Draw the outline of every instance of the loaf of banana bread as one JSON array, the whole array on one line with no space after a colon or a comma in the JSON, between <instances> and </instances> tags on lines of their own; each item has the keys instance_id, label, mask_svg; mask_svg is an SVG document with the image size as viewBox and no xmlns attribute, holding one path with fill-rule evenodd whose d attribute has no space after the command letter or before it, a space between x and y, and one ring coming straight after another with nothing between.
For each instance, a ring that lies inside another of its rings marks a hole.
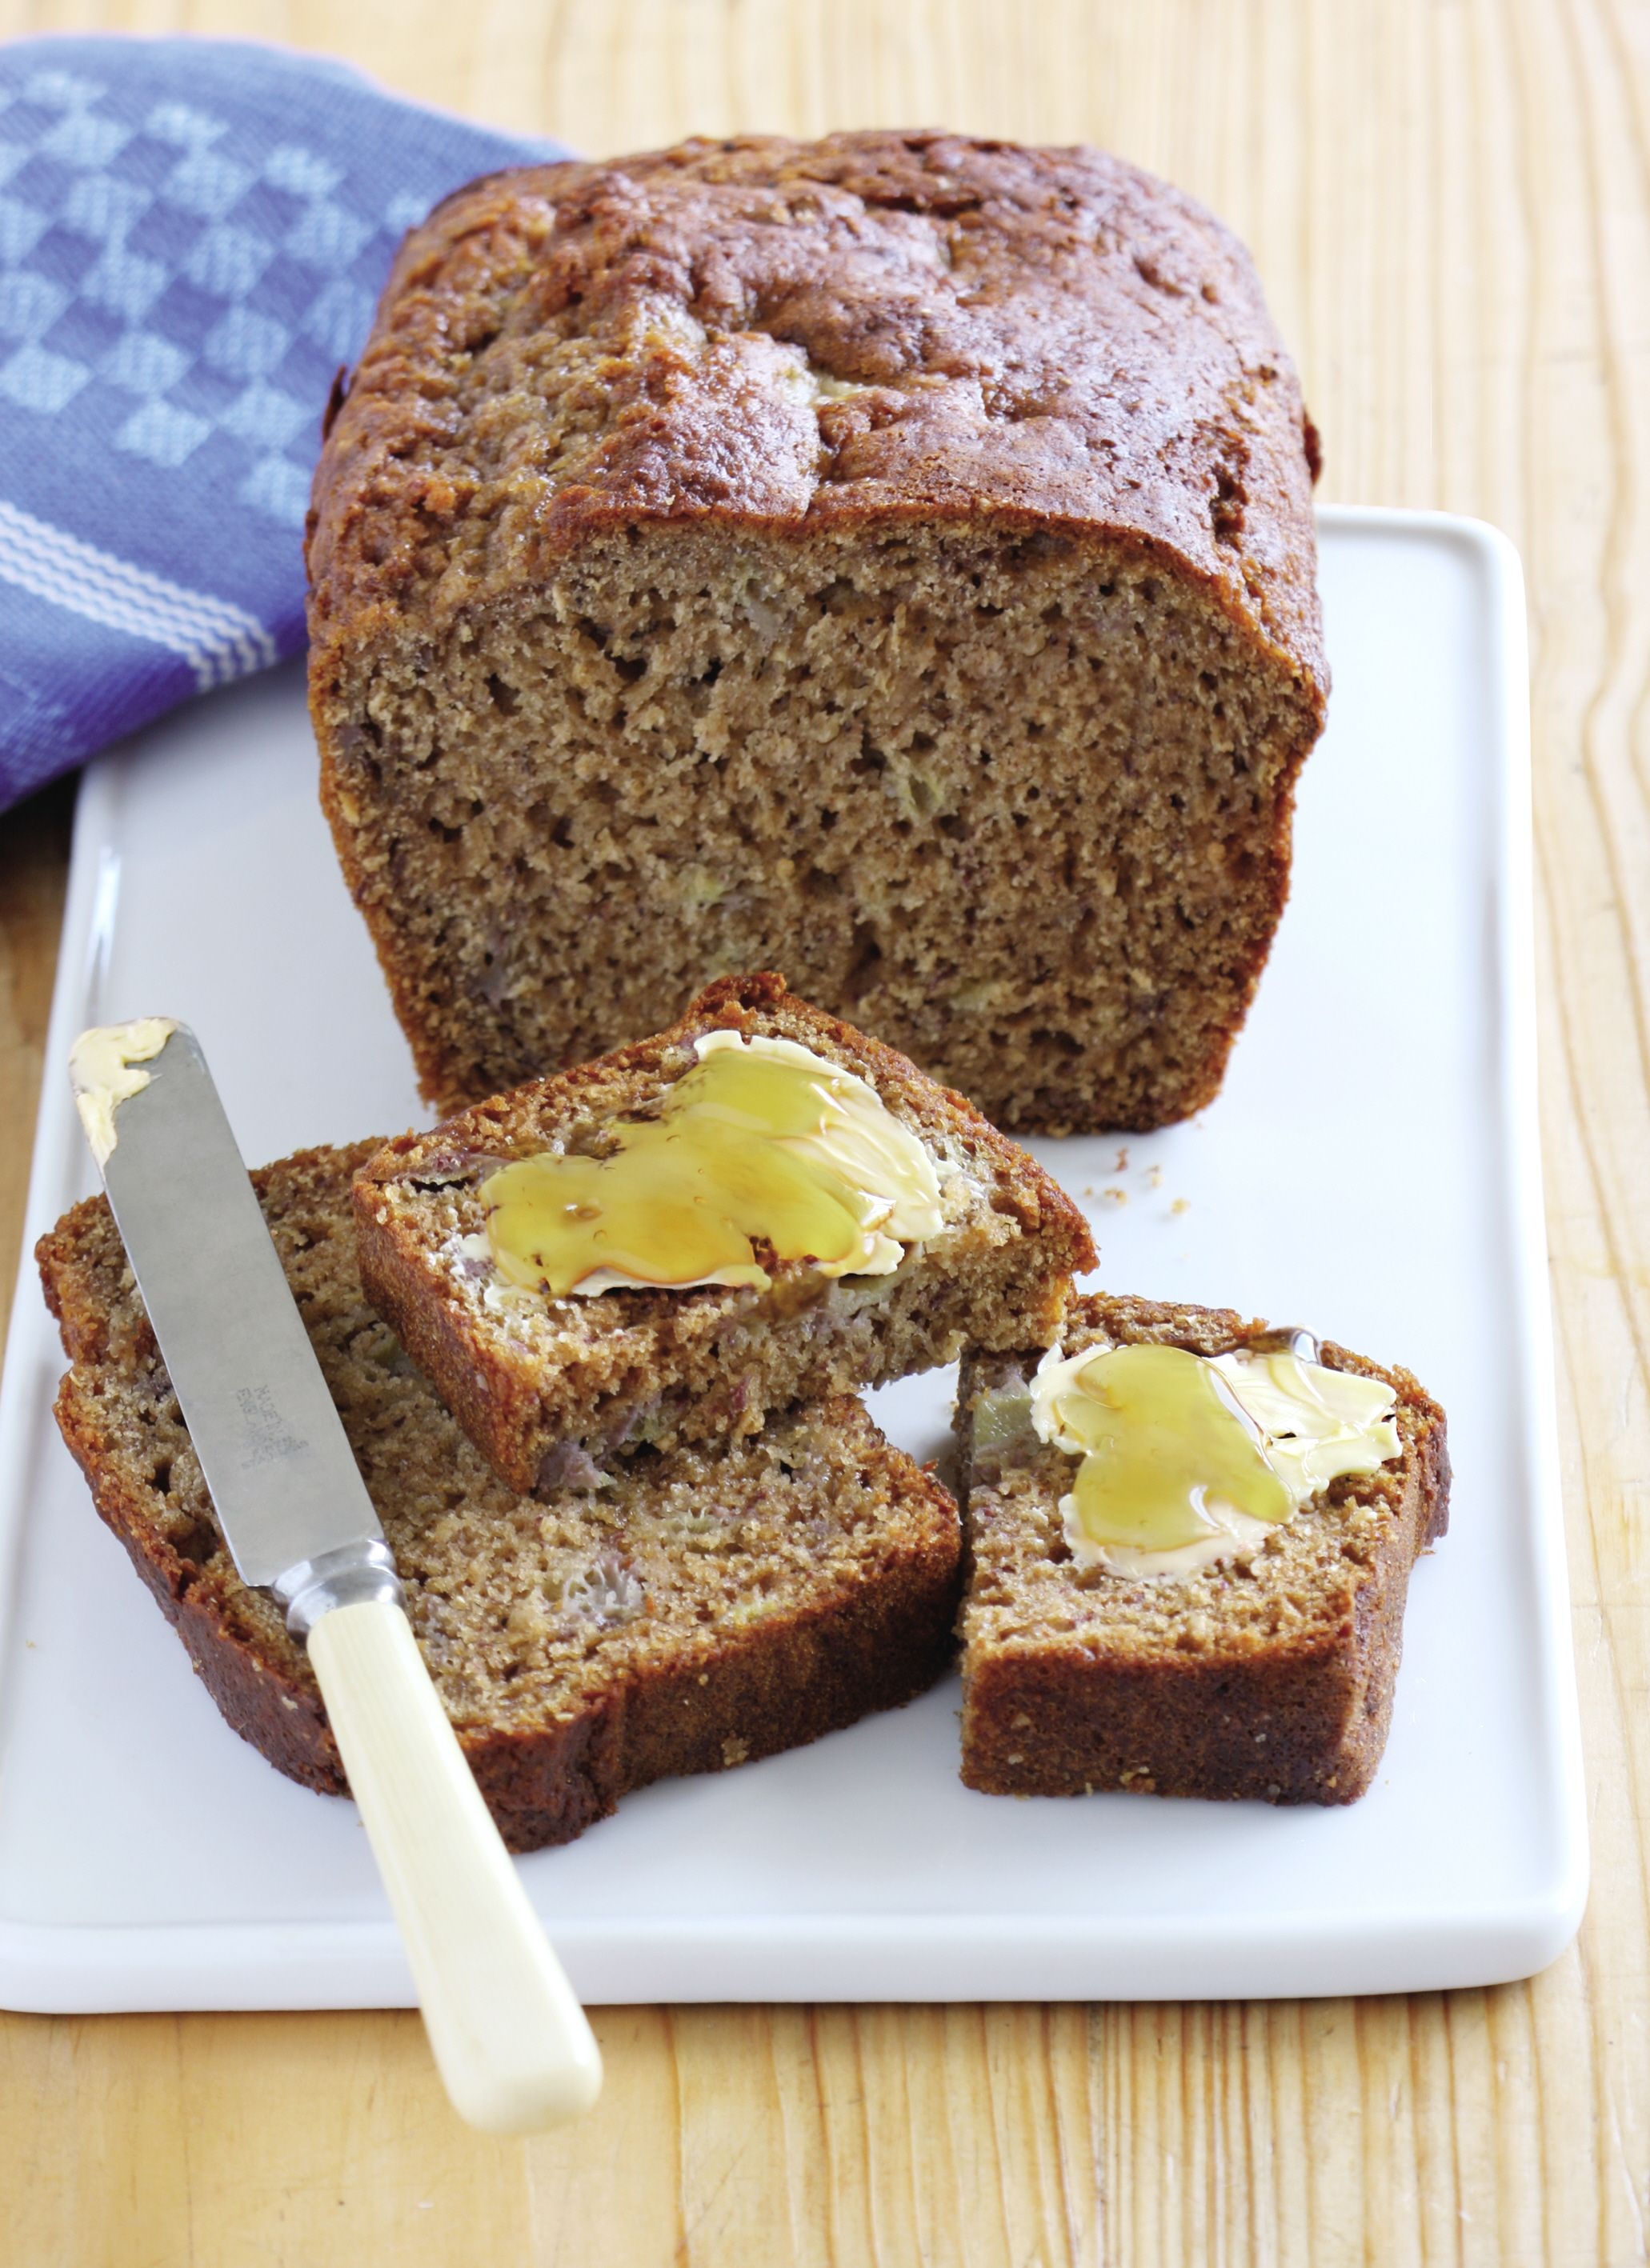
<instances>
[{"instance_id":1,"label":"loaf of banana bread","mask_svg":"<svg viewBox=\"0 0 1650 2268\"><path fill-rule=\"evenodd\" d=\"M541 1500L519 1499L499 1484L364 1297L356 1270L350 1184L377 1144L303 1152L253 1175L270 1230L403 1580L414 1633L505 1839L519 1851L571 1839L631 1790L666 1775L722 1769L811 1739L919 1693L949 1666L961 1545L956 1506L934 1479L887 1444L859 1403L843 1397L792 1413L734 1447L633 1457L613 1469L586 1458ZM40 1241L41 1274L72 1365L57 1395L57 1419L103 1516L187 1648L227 1722L289 1777L326 1793L344 1793L343 1774L309 1662L271 1599L238 1579L107 1203L80 1204Z\"/></svg>"},{"instance_id":2,"label":"loaf of banana bread","mask_svg":"<svg viewBox=\"0 0 1650 2268\"><path fill-rule=\"evenodd\" d=\"M636 1038L724 971L775 966L811 998L875 1030L1010 1130L1145 1129L1191 1113L1216 1092L1285 902L1295 776L1322 726L1326 690L1310 500L1317 440L1244 248L1192 199L1114 157L939 134L868 132L806 144L759 136L491 175L450 197L406 242L320 461L309 537L312 703L327 814L429 1095L450 1109Z\"/></svg>"}]
</instances>

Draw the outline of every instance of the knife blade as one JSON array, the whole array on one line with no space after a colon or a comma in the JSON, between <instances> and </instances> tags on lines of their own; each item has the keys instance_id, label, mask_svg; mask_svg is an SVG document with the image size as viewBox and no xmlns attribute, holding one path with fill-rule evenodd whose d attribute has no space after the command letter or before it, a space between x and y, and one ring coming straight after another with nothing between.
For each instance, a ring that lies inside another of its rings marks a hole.
<instances>
[{"instance_id":1,"label":"knife blade","mask_svg":"<svg viewBox=\"0 0 1650 2268\"><path fill-rule=\"evenodd\" d=\"M234 1563L245 1583L284 1592L293 1572L331 1554L383 1539L382 1529L304 1326L198 1041L186 1027L170 1028L152 1057L123 1065L142 1080L110 1107L110 1145L101 1163L105 1188ZM98 1078L97 1049L82 1041L71 1063L77 1101L95 1105L108 1086Z\"/></svg>"},{"instance_id":2,"label":"knife blade","mask_svg":"<svg viewBox=\"0 0 1650 2268\"><path fill-rule=\"evenodd\" d=\"M601 2058L587 2021L513 1869L416 1644L394 1564L196 1038L173 1020L151 1018L84 1033L70 1058L77 1103L141 1293L238 1572L282 1602L292 1634L306 1645L343 1767L403 1937L435 2058L453 2105L474 2124L500 2134L541 2131L588 2110L601 2088Z\"/></svg>"}]
</instances>

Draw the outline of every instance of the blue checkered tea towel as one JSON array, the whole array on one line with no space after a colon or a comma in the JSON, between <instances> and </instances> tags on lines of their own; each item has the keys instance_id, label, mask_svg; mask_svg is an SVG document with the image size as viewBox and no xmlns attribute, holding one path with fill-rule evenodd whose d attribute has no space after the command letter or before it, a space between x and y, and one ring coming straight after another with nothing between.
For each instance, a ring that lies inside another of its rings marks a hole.
<instances>
[{"instance_id":1,"label":"blue checkered tea towel","mask_svg":"<svg viewBox=\"0 0 1650 2268\"><path fill-rule=\"evenodd\" d=\"M514 141L387 96L347 67L251 43L65 36L0 46L0 810L104 744L193 695L296 652L304 643L301 534L321 415L336 368L357 356L398 240L438 197L466 178L560 147Z\"/></svg>"}]
</instances>

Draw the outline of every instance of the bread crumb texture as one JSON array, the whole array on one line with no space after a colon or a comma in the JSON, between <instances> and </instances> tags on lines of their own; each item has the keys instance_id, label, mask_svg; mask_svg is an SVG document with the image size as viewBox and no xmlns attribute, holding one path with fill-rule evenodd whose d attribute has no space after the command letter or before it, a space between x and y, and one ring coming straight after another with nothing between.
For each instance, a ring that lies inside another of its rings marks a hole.
<instances>
[{"instance_id":1,"label":"bread crumb texture","mask_svg":"<svg viewBox=\"0 0 1650 2268\"><path fill-rule=\"evenodd\" d=\"M956 1506L936 1482L887 1444L859 1403L840 1397L785 1418L729 1450L637 1454L616 1474L586 1458L540 1500L518 1498L495 1478L362 1293L356 1265L350 1179L379 1145L303 1152L253 1176L285 1270L401 1575L420 1650L500 1828L516 1849L570 1839L630 1789L667 1774L724 1768L815 1736L925 1689L949 1661L960 1548ZM102 1513L174 1625L230 1723L282 1769L313 1787L343 1793L343 1778L307 1660L271 1601L238 1579L106 1203L77 1205L39 1246L42 1278L73 1366L61 1387L56 1414Z\"/></svg>"},{"instance_id":2,"label":"bread crumb texture","mask_svg":"<svg viewBox=\"0 0 1650 2268\"><path fill-rule=\"evenodd\" d=\"M1036 1353L965 1360L958 1393L969 1578L962 1614L964 1780L990 1793L1066 1793L1118 1787L1167 1793L1343 1803L1367 1787L1387 1739L1411 1565L1447 1526L1449 1472L1443 1413L1414 1379L1326 1343L1321 1359L1330 1366L1383 1381L1394 1389L1402 1457L1373 1475L1344 1476L1270 1533L1250 1559L1209 1566L1189 1577L1143 1581L1074 1566L1057 1506L1072 1486L1076 1462L1024 1426L1005 1424L1040 1358ZM1059 1340L1064 1353L1138 1342L1169 1344L1210 1357L1241 1348L1266 1328L1226 1312L1086 1294L1073 1302ZM993 1416L976 1447L976 1423L988 1401Z\"/></svg>"},{"instance_id":3,"label":"bread crumb texture","mask_svg":"<svg viewBox=\"0 0 1650 2268\"><path fill-rule=\"evenodd\" d=\"M1111 157L928 134L866 133L800 144L762 137L497 174L458 193L407 240L318 470L309 542L312 697L328 814L431 1095L452 1107L637 1036L725 971L777 966L807 995L870 1025L1011 1129L1146 1128L1189 1114L1215 1093L1285 900L1294 777L1322 724L1325 688L1310 498L1316 443L1247 254L1191 199Z\"/></svg>"}]
</instances>

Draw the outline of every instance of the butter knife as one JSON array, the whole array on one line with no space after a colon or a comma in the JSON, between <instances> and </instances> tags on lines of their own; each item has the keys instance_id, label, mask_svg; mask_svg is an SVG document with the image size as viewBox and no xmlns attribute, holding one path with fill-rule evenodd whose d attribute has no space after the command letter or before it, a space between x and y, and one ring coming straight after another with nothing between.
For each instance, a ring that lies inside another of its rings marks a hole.
<instances>
[{"instance_id":1,"label":"butter knife","mask_svg":"<svg viewBox=\"0 0 1650 2268\"><path fill-rule=\"evenodd\" d=\"M184 1025L151 1017L83 1034L70 1061L77 1108L235 1565L245 1583L271 1591L310 1656L349 1781L409 1955L433 2054L453 2104L471 2124L497 2134L536 2132L587 2110L600 2090L601 2060L588 2023L522 1888L418 1653L391 1552L296 1306L198 1042Z\"/></svg>"}]
</instances>

